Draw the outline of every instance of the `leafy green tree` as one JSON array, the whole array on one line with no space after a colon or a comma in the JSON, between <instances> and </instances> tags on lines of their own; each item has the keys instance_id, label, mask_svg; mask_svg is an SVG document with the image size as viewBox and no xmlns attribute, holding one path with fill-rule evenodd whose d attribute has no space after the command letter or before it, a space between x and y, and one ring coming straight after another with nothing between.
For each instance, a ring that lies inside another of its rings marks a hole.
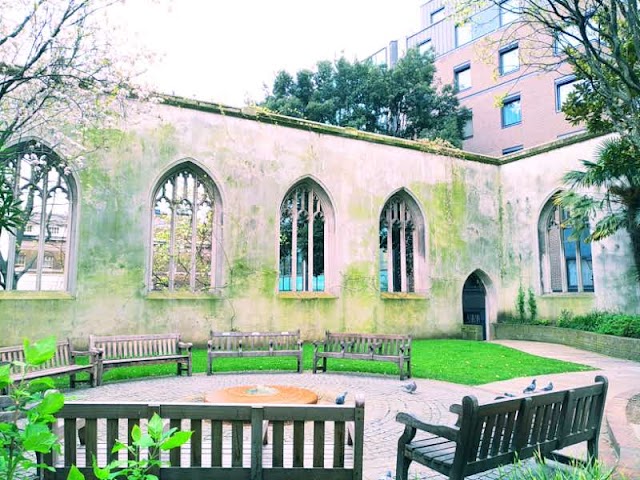
<instances>
[{"instance_id":1,"label":"leafy green tree","mask_svg":"<svg viewBox=\"0 0 640 480\"><path fill-rule=\"evenodd\" d=\"M470 111L459 106L453 87L445 86L439 91L434 84L435 69L432 55L413 49L391 69L369 62L351 62L342 57L335 62L321 61L317 63L315 72L308 70L300 70L295 77L284 71L277 73L271 91L261 105L274 112L324 123L411 139L442 139L456 146L460 146L464 123L470 118Z\"/></svg>"}]
</instances>

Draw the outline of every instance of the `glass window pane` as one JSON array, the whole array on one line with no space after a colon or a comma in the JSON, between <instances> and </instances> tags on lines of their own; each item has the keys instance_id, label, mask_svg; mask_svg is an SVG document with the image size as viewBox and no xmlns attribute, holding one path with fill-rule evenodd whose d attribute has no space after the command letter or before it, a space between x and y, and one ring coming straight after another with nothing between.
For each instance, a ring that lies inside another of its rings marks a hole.
<instances>
[{"instance_id":1,"label":"glass window pane","mask_svg":"<svg viewBox=\"0 0 640 480\"><path fill-rule=\"evenodd\" d=\"M519 69L520 64L519 59L519 50L517 47L501 52L500 55L500 74L503 75L514 71Z\"/></svg>"},{"instance_id":2,"label":"glass window pane","mask_svg":"<svg viewBox=\"0 0 640 480\"><path fill-rule=\"evenodd\" d=\"M471 67L466 67L466 68L455 71L455 85L457 90L461 91L472 87L471 80Z\"/></svg>"},{"instance_id":3,"label":"glass window pane","mask_svg":"<svg viewBox=\"0 0 640 480\"><path fill-rule=\"evenodd\" d=\"M443 7L431 13L431 24L437 23L445 18L445 8Z\"/></svg>"},{"instance_id":4,"label":"glass window pane","mask_svg":"<svg viewBox=\"0 0 640 480\"><path fill-rule=\"evenodd\" d=\"M473 117L470 117L465 123L463 127L462 137L463 139L467 139L473 137Z\"/></svg>"},{"instance_id":5,"label":"glass window pane","mask_svg":"<svg viewBox=\"0 0 640 480\"><path fill-rule=\"evenodd\" d=\"M567 99L570 93L575 90L576 84L576 80L572 80L564 83L557 84L556 89L556 110L561 111L563 106Z\"/></svg>"},{"instance_id":6,"label":"glass window pane","mask_svg":"<svg viewBox=\"0 0 640 480\"><path fill-rule=\"evenodd\" d=\"M421 43L418 47L419 53L423 54L427 52L431 52L433 47L432 44L431 40L426 40L425 42Z\"/></svg>"},{"instance_id":7,"label":"glass window pane","mask_svg":"<svg viewBox=\"0 0 640 480\"><path fill-rule=\"evenodd\" d=\"M455 33L456 47L466 44L472 40L472 24L468 22L464 24L455 26Z\"/></svg>"},{"instance_id":8,"label":"glass window pane","mask_svg":"<svg viewBox=\"0 0 640 480\"><path fill-rule=\"evenodd\" d=\"M500 26L503 26L515 21L519 18L519 12L520 7L519 4L519 0L508 0L501 3L500 6Z\"/></svg>"},{"instance_id":9,"label":"glass window pane","mask_svg":"<svg viewBox=\"0 0 640 480\"><path fill-rule=\"evenodd\" d=\"M516 124L521 122L521 108L520 97L510 100L505 101L502 110L502 114L503 126L508 126Z\"/></svg>"}]
</instances>

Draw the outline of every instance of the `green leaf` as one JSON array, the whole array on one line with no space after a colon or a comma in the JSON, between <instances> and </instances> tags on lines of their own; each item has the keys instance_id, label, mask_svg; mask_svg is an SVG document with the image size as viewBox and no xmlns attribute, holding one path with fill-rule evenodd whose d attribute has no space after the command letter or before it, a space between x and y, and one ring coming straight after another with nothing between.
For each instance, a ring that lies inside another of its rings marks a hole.
<instances>
[{"instance_id":1,"label":"green leaf","mask_svg":"<svg viewBox=\"0 0 640 480\"><path fill-rule=\"evenodd\" d=\"M111 470L110 466L109 466L102 468L98 467L96 460L94 458L93 465L93 473L95 477L99 480L107 480L110 478Z\"/></svg>"},{"instance_id":2,"label":"green leaf","mask_svg":"<svg viewBox=\"0 0 640 480\"><path fill-rule=\"evenodd\" d=\"M117 440L116 441L116 442L112 448L112 453L116 453L122 450L128 449L127 448L127 446L123 443Z\"/></svg>"},{"instance_id":3,"label":"green leaf","mask_svg":"<svg viewBox=\"0 0 640 480\"><path fill-rule=\"evenodd\" d=\"M0 389L8 387L12 383L10 378L11 370L11 364L8 364L0 366Z\"/></svg>"},{"instance_id":4,"label":"green leaf","mask_svg":"<svg viewBox=\"0 0 640 480\"><path fill-rule=\"evenodd\" d=\"M51 336L41 340L31 345L28 339L24 339L24 350L26 363L30 365L40 365L51 359L55 353L57 344L55 336Z\"/></svg>"},{"instance_id":5,"label":"green leaf","mask_svg":"<svg viewBox=\"0 0 640 480\"><path fill-rule=\"evenodd\" d=\"M54 380L48 377L44 378L36 379L29 381L29 391L34 392L40 392L53 389L55 388Z\"/></svg>"},{"instance_id":6,"label":"green leaf","mask_svg":"<svg viewBox=\"0 0 640 480\"><path fill-rule=\"evenodd\" d=\"M53 414L57 412L63 407L64 403L64 396L60 392L49 390L45 395L42 401L36 408L39 413L45 415L49 415Z\"/></svg>"},{"instance_id":7,"label":"green leaf","mask_svg":"<svg viewBox=\"0 0 640 480\"><path fill-rule=\"evenodd\" d=\"M154 439L148 434L143 434L137 442L136 440L136 445L140 448L147 448L153 446L155 443Z\"/></svg>"},{"instance_id":8,"label":"green leaf","mask_svg":"<svg viewBox=\"0 0 640 480\"><path fill-rule=\"evenodd\" d=\"M161 418L156 412L148 422L148 431L151 436L155 439L159 439L161 437L163 429L163 423Z\"/></svg>"},{"instance_id":9,"label":"green leaf","mask_svg":"<svg viewBox=\"0 0 640 480\"><path fill-rule=\"evenodd\" d=\"M23 446L25 450L41 453L48 453L57 441L57 436L50 431L47 425L37 423L35 424L28 424L25 429Z\"/></svg>"},{"instance_id":10,"label":"green leaf","mask_svg":"<svg viewBox=\"0 0 640 480\"><path fill-rule=\"evenodd\" d=\"M141 437L142 433L140 428L139 425L136 424L132 429L131 436L132 440L135 442L139 441Z\"/></svg>"},{"instance_id":11,"label":"green leaf","mask_svg":"<svg viewBox=\"0 0 640 480\"><path fill-rule=\"evenodd\" d=\"M160 448L166 451L180 446L187 442L190 438L193 432L191 431L181 431L177 432L164 442L161 444Z\"/></svg>"},{"instance_id":12,"label":"green leaf","mask_svg":"<svg viewBox=\"0 0 640 480\"><path fill-rule=\"evenodd\" d=\"M69 471L67 478L67 480L85 480L85 477L79 470L75 465L72 465Z\"/></svg>"}]
</instances>

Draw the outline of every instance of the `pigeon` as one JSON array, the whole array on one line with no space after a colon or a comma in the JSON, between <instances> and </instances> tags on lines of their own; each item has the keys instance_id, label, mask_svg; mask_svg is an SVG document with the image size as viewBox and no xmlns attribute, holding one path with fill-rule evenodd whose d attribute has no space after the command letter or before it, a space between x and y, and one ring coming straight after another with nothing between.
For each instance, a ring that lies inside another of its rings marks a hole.
<instances>
[{"instance_id":1,"label":"pigeon","mask_svg":"<svg viewBox=\"0 0 640 480\"><path fill-rule=\"evenodd\" d=\"M416 391L417 387L415 381L412 381L408 383L403 385L402 384L402 389L408 393L413 393Z\"/></svg>"},{"instance_id":2,"label":"pigeon","mask_svg":"<svg viewBox=\"0 0 640 480\"><path fill-rule=\"evenodd\" d=\"M498 400L508 398L512 398L516 397L516 395L509 393L506 392L494 398L496 399L494 400Z\"/></svg>"},{"instance_id":3,"label":"pigeon","mask_svg":"<svg viewBox=\"0 0 640 480\"><path fill-rule=\"evenodd\" d=\"M348 392L346 390L345 392L341 394L336 397L335 402L337 405L341 405L345 403L345 400Z\"/></svg>"},{"instance_id":4,"label":"pigeon","mask_svg":"<svg viewBox=\"0 0 640 480\"><path fill-rule=\"evenodd\" d=\"M523 391L523 393L527 394L528 393L533 393L536 389L536 379L534 378L529 386L526 387Z\"/></svg>"},{"instance_id":5,"label":"pigeon","mask_svg":"<svg viewBox=\"0 0 640 480\"><path fill-rule=\"evenodd\" d=\"M550 383L546 386L541 389L544 391L552 391L554 387L552 382L548 382Z\"/></svg>"}]
</instances>

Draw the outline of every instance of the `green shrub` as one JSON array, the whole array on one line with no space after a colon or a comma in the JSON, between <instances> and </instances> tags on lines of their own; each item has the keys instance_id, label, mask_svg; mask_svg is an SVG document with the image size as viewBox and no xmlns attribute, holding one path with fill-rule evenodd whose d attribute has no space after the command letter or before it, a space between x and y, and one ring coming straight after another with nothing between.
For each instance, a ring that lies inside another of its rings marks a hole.
<instances>
[{"instance_id":1,"label":"green shrub","mask_svg":"<svg viewBox=\"0 0 640 480\"><path fill-rule=\"evenodd\" d=\"M500 479L505 480L606 480L614 478L614 469L607 468L597 461L587 466L580 466L576 465L570 466L559 466L559 468L552 468L542 463L524 463L518 462L514 469L500 475Z\"/></svg>"},{"instance_id":2,"label":"green shrub","mask_svg":"<svg viewBox=\"0 0 640 480\"><path fill-rule=\"evenodd\" d=\"M635 338L640 338L640 316L636 316L616 314L612 314L604 318L597 328L597 332L600 333L619 336Z\"/></svg>"}]
</instances>

